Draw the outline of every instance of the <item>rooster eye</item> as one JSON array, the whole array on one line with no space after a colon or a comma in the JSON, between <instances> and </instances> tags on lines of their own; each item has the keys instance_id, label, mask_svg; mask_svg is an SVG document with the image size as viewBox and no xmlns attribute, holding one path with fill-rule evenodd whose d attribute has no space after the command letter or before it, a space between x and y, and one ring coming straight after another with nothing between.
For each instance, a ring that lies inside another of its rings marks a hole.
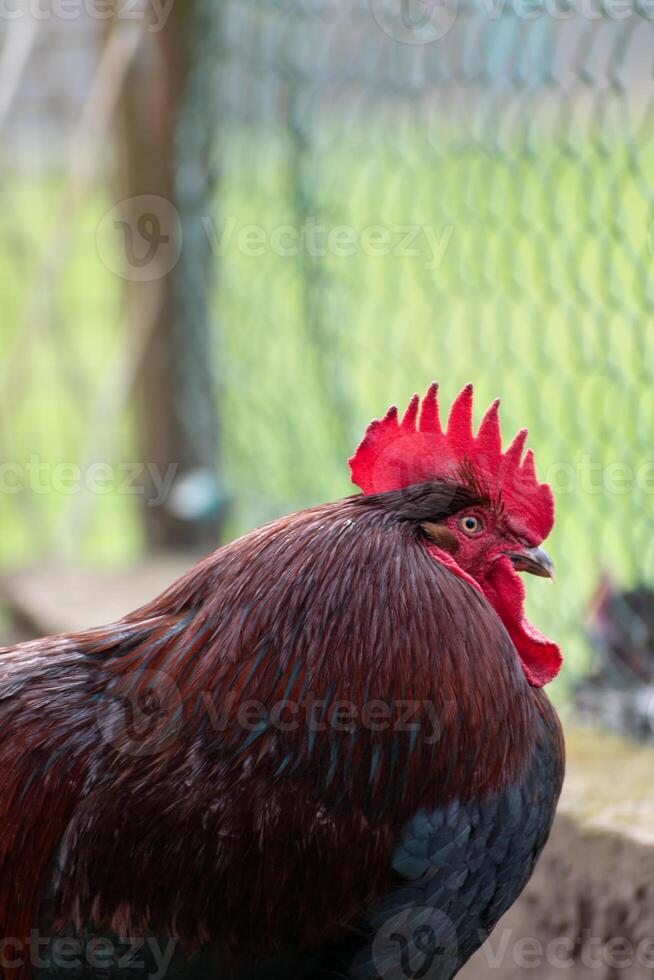
<instances>
[{"instance_id":1,"label":"rooster eye","mask_svg":"<svg viewBox=\"0 0 654 980\"><path fill-rule=\"evenodd\" d=\"M475 517L470 515L461 519L459 523L460 528L468 535L473 535L479 532L482 526L480 521Z\"/></svg>"}]
</instances>

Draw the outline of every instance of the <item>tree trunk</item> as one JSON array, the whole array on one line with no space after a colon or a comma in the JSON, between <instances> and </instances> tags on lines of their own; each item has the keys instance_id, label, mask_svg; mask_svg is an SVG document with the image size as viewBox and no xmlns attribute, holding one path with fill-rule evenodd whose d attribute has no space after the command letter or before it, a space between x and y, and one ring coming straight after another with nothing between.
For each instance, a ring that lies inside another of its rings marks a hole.
<instances>
[{"instance_id":1,"label":"tree trunk","mask_svg":"<svg viewBox=\"0 0 654 980\"><path fill-rule=\"evenodd\" d=\"M141 46L122 95L117 120L120 160L118 206L121 218L116 224L123 237L128 330L135 339L147 330L147 341L134 391L138 449L143 465L143 517L148 548L210 550L217 544L220 526L215 389L210 356L210 299L212 263L209 241L202 231L201 216L210 212L212 185L210 153L215 132L212 124L211 93L203 74L213 75L210 56L195 62L195 40L207 31L206 18L216 17L206 0L188 0L170 5L169 18L162 30L143 25ZM162 500L161 484L175 475L174 487L188 473L200 474L203 487L215 483L214 501L201 502L197 513L179 512L169 494ZM192 172L189 177L188 157L192 154ZM196 95L203 88L201 103Z\"/></svg>"}]
</instances>

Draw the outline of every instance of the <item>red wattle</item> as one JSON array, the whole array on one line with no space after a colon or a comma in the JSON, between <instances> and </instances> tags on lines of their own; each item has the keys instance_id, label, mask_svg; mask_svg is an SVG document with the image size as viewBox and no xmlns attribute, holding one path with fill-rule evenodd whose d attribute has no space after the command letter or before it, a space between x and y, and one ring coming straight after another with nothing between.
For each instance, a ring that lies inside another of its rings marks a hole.
<instances>
[{"instance_id":1,"label":"red wattle","mask_svg":"<svg viewBox=\"0 0 654 980\"><path fill-rule=\"evenodd\" d=\"M558 645L550 640L534 627L525 616L523 610L525 594L524 585L508 558L503 557L494 562L492 569L483 585L484 593L504 624L516 648L526 676L530 684L535 687L541 687L553 680L559 672L562 662L562 656Z\"/></svg>"},{"instance_id":2,"label":"red wattle","mask_svg":"<svg viewBox=\"0 0 654 980\"><path fill-rule=\"evenodd\" d=\"M494 562L492 569L482 585L462 569L451 555L433 544L428 544L426 549L430 555L485 596L503 623L517 651L526 677L532 687L541 687L553 680L558 674L562 664L562 656L558 645L545 636L525 617L523 609L525 596L524 585L508 558L503 557Z\"/></svg>"}]
</instances>

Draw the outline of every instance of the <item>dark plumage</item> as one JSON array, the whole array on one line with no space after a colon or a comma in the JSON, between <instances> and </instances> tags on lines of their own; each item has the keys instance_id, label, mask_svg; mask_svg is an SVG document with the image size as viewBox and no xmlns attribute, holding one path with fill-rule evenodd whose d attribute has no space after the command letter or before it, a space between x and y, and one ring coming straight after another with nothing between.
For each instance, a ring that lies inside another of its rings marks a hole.
<instances>
[{"instance_id":1,"label":"dark plumage","mask_svg":"<svg viewBox=\"0 0 654 980\"><path fill-rule=\"evenodd\" d=\"M427 523L443 526L463 513L497 512L478 486L436 478L417 486L348 499L287 517L218 550L153 602L109 627L28 643L0 654L0 918L0 935L26 938L37 925L42 935L113 936L106 967L87 965L87 976L140 976L120 960L116 936L181 937L166 976L273 980L346 976L363 980L409 976L452 977L523 888L549 832L563 775L560 727L545 694L530 684L506 629L476 582L435 557ZM51 949L41 954L38 976L67 975ZM22 980L30 973L28 957L10 976Z\"/></svg>"}]
</instances>

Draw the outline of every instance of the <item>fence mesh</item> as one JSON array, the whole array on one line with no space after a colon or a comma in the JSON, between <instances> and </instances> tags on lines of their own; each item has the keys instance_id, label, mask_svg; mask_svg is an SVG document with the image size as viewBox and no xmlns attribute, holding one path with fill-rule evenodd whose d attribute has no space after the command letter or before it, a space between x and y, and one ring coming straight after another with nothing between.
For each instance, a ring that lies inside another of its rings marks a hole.
<instances>
[{"instance_id":1,"label":"fence mesh","mask_svg":"<svg viewBox=\"0 0 654 980\"><path fill-rule=\"evenodd\" d=\"M530 584L530 613L541 628L560 639L578 670L586 653L580 621L603 573L623 588L654 577L651 525L654 466L651 445L654 398L652 140L654 37L649 6L615 1L501 0L419 3L378 0L228 0L222 11L205 100L220 121L214 156L219 179L201 222L217 267L211 357L217 380L222 479L229 503L227 534L237 533L294 508L350 493L346 461L369 419L439 379L445 403L469 380L475 383L478 415L499 394L506 435L527 424L542 478L551 480L557 495L557 521L550 548L559 569L559 585ZM5 462L87 461L121 463L135 458L128 397L111 404L101 380L126 342L121 279L106 266L95 242L108 201L100 180L88 179L61 221L75 150L94 159L94 140L78 142L84 92L102 64L98 25L84 20L75 33L80 55L72 91L66 51L72 43L69 25L48 27L49 59L61 57L58 72L47 75L35 39L5 120L0 183L0 293L3 305L0 440ZM44 493L30 484L0 495L5 562L26 561L56 550L104 560L132 557L139 546L137 499L114 481L106 492L91 494L88 520L78 522L79 493L51 487ZM53 142L48 125L54 91L71 119ZM36 93L40 101L31 125L25 122ZM12 26L0 24L5 43Z\"/></svg>"}]
</instances>

